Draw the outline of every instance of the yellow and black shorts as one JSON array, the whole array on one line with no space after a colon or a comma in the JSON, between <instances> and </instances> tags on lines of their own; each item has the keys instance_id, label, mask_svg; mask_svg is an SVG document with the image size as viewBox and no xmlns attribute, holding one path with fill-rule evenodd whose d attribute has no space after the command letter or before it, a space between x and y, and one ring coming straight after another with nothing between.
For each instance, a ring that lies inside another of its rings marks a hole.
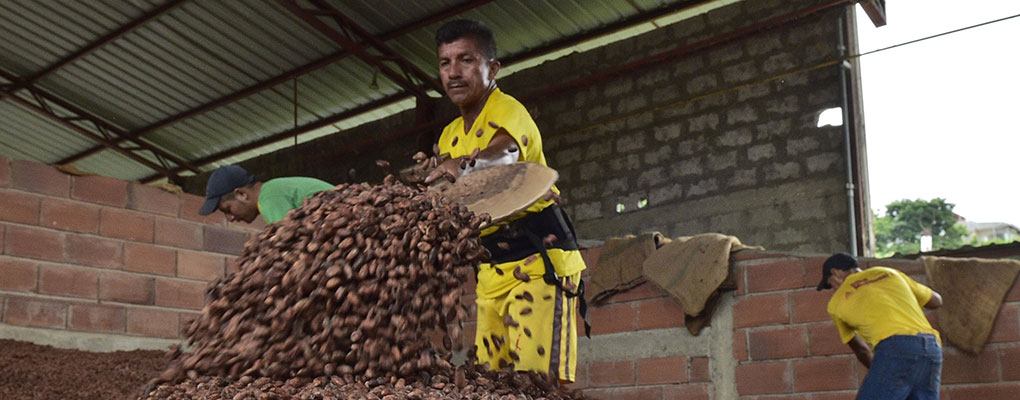
<instances>
[{"instance_id":1,"label":"yellow and black shorts","mask_svg":"<svg viewBox=\"0 0 1020 400\"><path fill-rule=\"evenodd\" d=\"M574 382L577 361L577 327L576 315L579 298L569 297L559 286L549 284L540 278L521 282L503 295L492 298L477 297L477 328L475 340L478 362L482 364L488 363L490 370L496 370L511 364L515 370L545 373L553 372L560 381ZM576 287L580 278L580 272L571 276L559 278L563 287Z\"/></svg>"}]
</instances>

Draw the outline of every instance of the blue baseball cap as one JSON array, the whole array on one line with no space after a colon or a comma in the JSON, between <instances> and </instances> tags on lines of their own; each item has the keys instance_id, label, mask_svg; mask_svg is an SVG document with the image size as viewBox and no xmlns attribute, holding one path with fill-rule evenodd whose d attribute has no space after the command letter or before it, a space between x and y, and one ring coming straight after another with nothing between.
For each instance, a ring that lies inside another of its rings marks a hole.
<instances>
[{"instance_id":1,"label":"blue baseball cap","mask_svg":"<svg viewBox=\"0 0 1020 400\"><path fill-rule=\"evenodd\" d=\"M199 215L209 215L217 210L219 201L222 196L231 192L237 188L246 186L254 182L254 176L240 166L234 165L228 165L217 168L210 176L207 182L206 193L206 200L198 211Z\"/></svg>"}]
</instances>

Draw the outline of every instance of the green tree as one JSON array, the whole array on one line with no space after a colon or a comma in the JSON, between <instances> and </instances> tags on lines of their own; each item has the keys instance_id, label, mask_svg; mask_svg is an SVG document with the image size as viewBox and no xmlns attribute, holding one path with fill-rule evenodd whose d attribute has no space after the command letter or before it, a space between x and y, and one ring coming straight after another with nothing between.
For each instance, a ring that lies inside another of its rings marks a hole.
<instances>
[{"instance_id":1,"label":"green tree","mask_svg":"<svg viewBox=\"0 0 1020 400\"><path fill-rule=\"evenodd\" d=\"M885 215L875 220L876 254L881 257L886 257L896 253L916 253L920 251L920 238L926 231L931 234L933 241L933 249L954 249L963 245L968 232L964 226L955 220L953 212L954 205L941 198L929 200L899 200L887 205Z\"/></svg>"}]
</instances>

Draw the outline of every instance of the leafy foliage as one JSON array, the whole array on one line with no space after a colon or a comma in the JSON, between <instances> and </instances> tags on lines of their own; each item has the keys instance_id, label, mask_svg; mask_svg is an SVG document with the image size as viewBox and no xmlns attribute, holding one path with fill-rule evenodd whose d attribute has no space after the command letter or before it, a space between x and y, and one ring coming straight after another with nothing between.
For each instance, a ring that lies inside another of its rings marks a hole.
<instances>
[{"instance_id":1,"label":"leafy foliage","mask_svg":"<svg viewBox=\"0 0 1020 400\"><path fill-rule=\"evenodd\" d=\"M881 257L886 257L896 253L916 253L920 251L920 238L927 230L933 238L933 249L953 249L962 246L968 233L967 229L956 221L953 212L955 205L942 198L936 198L931 200L899 200L887 205L885 215L875 219L876 254Z\"/></svg>"}]
</instances>

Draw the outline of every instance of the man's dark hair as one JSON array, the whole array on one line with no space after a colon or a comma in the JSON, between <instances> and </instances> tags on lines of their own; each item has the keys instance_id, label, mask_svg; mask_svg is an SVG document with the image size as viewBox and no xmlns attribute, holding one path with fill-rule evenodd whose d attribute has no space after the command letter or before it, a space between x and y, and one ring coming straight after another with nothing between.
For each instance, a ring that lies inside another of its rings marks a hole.
<instances>
[{"instance_id":1,"label":"man's dark hair","mask_svg":"<svg viewBox=\"0 0 1020 400\"><path fill-rule=\"evenodd\" d=\"M473 39L486 57L490 60L496 60L497 48L493 33L487 26L480 22L471 20L461 19L450 21L442 25L438 30L435 37L437 47L443 44L449 43L465 37Z\"/></svg>"}]
</instances>

